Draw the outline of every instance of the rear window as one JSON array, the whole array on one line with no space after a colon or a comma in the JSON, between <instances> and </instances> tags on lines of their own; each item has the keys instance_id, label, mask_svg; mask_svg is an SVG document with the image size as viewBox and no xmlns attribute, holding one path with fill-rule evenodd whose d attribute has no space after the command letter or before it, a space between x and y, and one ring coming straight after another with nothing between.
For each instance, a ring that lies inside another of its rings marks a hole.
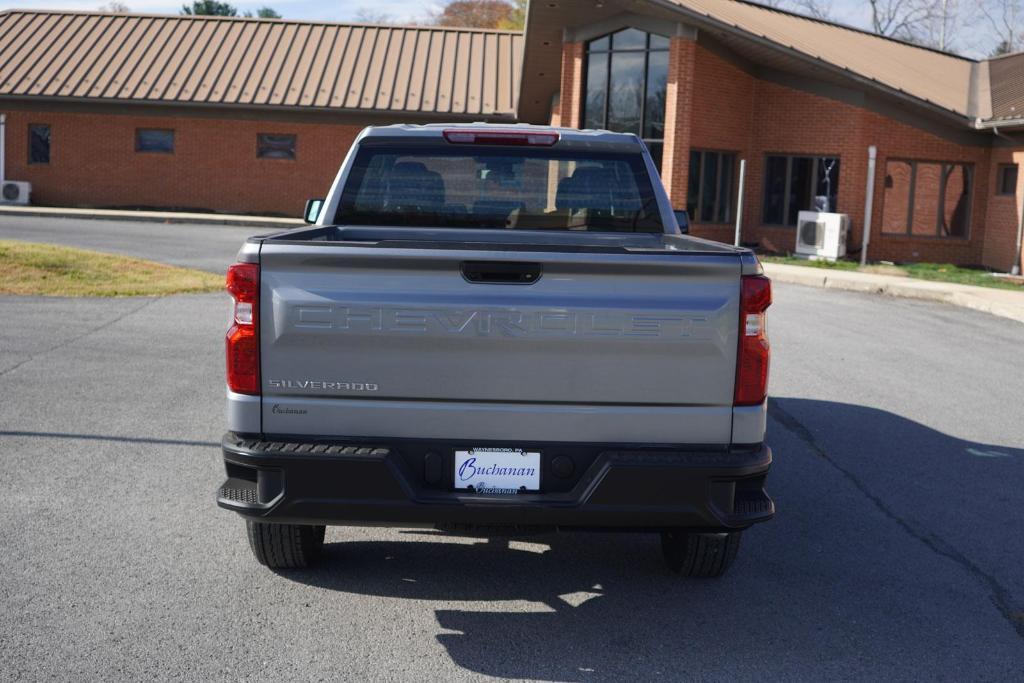
<instances>
[{"instance_id":1,"label":"rear window","mask_svg":"<svg viewBox=\"0 0 1024 683\"><path fill-rule=\"evenodd\" d=\"M359 148L335 218L335 224L539 230L543 229L611 232L663 232L653 188L641 154L562 150L552 147L477 146L442 144L377 143L365 142Z\"/></svg>"}]
</instances>

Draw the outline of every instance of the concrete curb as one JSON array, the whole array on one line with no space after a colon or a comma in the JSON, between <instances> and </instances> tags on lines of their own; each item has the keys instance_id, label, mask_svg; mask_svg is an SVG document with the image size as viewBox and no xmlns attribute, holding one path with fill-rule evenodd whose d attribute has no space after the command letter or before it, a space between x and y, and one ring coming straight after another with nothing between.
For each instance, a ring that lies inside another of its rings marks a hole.
<instances>
[{"instance_id":1,"label":"concrete curb","mask_svg":"<svg viewBox=\"0 0 1024 683\"><path fill-rule=\"evenodd\" d=\"M828 270L817 268L782 264L764 263L764 268L767 275L775 281L815 287L836 289L946 303L1011 319L1024 323L1024 293L1004 290L865 273Z\"/></svg>"},{"instance_id":2,"label":"concrete curb","mask_svg":"<svg viewBox=\"0 0 1024 683\"><path fill-rule=\"evenodd\" d=\"M276 217L174 212L113 210L36 207L20 207L2 206L0 210L0 216L22 216L108 220L170 224L180 223L264 228L277 228L286 229L299 227L305 224L301 219Z\"/></svg>"}]
</instances>

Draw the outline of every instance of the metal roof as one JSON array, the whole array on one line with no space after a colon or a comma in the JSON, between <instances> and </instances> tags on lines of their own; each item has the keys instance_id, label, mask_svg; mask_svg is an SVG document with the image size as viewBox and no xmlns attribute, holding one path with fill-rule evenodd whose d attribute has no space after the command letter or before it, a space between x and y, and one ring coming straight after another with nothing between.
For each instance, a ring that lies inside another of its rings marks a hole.
<instances>
[{"instance_id":1,"label":"metal roof","mask_svg":"<svg viewBox=\"0 0 1024 683\"><path fill-rule=\"evenodd\" d=\"M0 13L0 97L81 99L162 104L198 104L434 114L513 118L518 95L523 39L519 32L454 28L381 26L235 18L13 10Z\"/></svg>"},{"instance_id":2,"label":"metal roof","mask_svg":"<svg viewBox=\"0 0 1024 683\"><path fill-rule=\"evenodd\" d=\"M965 116L974 116L971 106L972 72L977 64L974 60L892 39L833 23L736 0L666 0L671 3L720 25L728 26L752 38L760 38L804 56L817 60L883 86Z\"/></svg>"},{"instance_id":3,"label":"metal roof","mask_svg":"<svg viewBox=\"0 0 1024 683\"><path fill-rule=\"evenodd\" d=\"M988 62L991 83L992 121L1004 121L1024 118L1024 53L1016 53L991 59Z\"/></svg>"}]
</instances>

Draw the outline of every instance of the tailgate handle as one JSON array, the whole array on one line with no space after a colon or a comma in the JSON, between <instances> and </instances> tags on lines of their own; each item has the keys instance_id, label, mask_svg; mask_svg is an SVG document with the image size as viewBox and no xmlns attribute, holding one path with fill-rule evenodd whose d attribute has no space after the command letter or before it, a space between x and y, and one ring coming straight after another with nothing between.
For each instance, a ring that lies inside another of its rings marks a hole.
<instances>
[{"instance_id":1,"label":"tailgate handle","mask_svg":"<svg viewBox=\"0 0 1024 683\"><path fill-rule=\"evenodd\" d=\"M531 284L535 282L541 277L542 271L541 265L537 263L513 262L472 262L468 261L461 264L461 271L465 279L471 283L492 284Z\"/></svg>"}]
</instances>

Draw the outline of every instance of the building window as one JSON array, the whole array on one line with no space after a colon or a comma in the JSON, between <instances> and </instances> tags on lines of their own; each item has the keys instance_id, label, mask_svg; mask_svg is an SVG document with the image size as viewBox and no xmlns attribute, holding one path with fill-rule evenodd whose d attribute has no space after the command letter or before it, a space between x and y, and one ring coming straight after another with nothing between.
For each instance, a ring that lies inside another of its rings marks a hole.
<instances>
[{"instance_id":1,"label":"building window","mask_svg":"<svg viewBox=\"0 0 1024 683\"><path fill-rule=\"evenodd\" d=\"M257 158L282 159L288 159L292 160L296 159L296 136L292 134L258 134L257 139Z\"/></svg>"},{"instance_id":2,"label":"building window","mask_svg":"<svg viewBox=\"0 0 1024 683\"><path fill-rule=\"evenodd\" d=\"M28 129L29 135L29 147L28 164L50 164L51 133L50 126L46 124L30 124Z\"/></svg>"},{"instance_id":3,"label":"building window","mask_svg":"<svg viewBox=\"0 0 1024 683\"><path fill-rule=\"evenodd\" d=\"M960 163L889 160L886 167L882 233L914 236L967 238L969 231L973 166Z\"/></svg>"},{"instance_id":4,"label":"building window","mask_svg":"<svg viewBox=\"0 0 1024 683\"><path fill-rule=\"evenodd\" d=\"M765 190L762 222L768 224L796 226L799 211L808 210L836 212L839 182L840 162L839 157L815 156L781 156L773 155L766 158Z\"/></svg>"},{"instance_id":5,"label":"building window","mask_svg":"<svg viewBox=\"0 0 1024 683\"><path fill-rule=\"evenodd\" d=\"M168 129L140 129L136 129L136 151L141 152L164 153L173 153L174 149L174 130Z\"/></svg>"},{"instance_id":6,"label":"building window","mask_svg":"<svg viewBox=\"0 0 1024 683\"><path fill-rule=\"evenodd\" d=\"M1018 175L1018 164L1001 164L998 166L997 185L996 193L999 195L1015 195Z\"/></svg>"},{"instance_id":7,"label":"building window","mask_svg":"<svg viewBox=\"0 0 1024 683\"><path fill-rule=\"evenodd\" d=\"M715 223L729 223L732 219L733 183L737 155L730 153L696 150L690 153L687 201L687 211L692 222Z\"/></svg>"},{"instance_id":8,"label":"building window","mask_svg":"<svg viewBox=\"0 0 1024 683\"><path fill-rule=\"evenodd\" d=\"M669 39L632 28L627 28L587 43L582 123L584 128L595 128L636 134L644 140L656 164L660 170L663 147L669 52Z\"/></svg>"}]
</instances>

